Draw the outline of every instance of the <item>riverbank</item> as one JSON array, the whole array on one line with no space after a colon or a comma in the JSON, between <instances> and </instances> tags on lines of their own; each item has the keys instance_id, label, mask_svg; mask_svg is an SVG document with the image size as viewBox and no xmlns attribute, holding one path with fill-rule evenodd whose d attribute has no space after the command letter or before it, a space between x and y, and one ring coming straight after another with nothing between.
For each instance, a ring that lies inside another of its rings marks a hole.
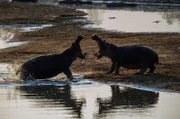
<instances>
[{"instance_id":1,"label":"riverbank","mask_svg":"<svg viewBox=\"0 0 180 119\"><path fill-rule=\"evenodd\" d=\"M53 26L44 28L36 31L16 33L14 37L11 42L16 41L31 41L27 44L24 44L17 47L13 47L0 50L0 62L4 62L13 63L15 69L27 60L38 56L59 53L71 46L71 45L79 34L84 35L84 39L81 42L81 47L83 51L88 53L87 58L83 61L79 59L75 61L71 67L73 74L82 74L86 78L103 81L104 82L110 81L121 82L128 84L135 84L171 90L180 91L180 44L179 40L180 38L180 34L176 33L125 33L111 32L93 29L86 29L81 26L88 23L84 17L85 13L78 11L74 9L67 8L60 6L54 6L42 5L26 3L0 3L0 23L3 24L53 24ZM117 45L132 45L139 44L146 45L151 48L155 50L158 54L160 63L156 67L155 74L152 75L146 74L142 76L134 75L137 70L130 70L122 68L120 70L121 75L117 76L112 74L106 75L105 74L109 69L111 64L110 60L105 57L99 60L96 60L93 53L98 51L97 43L91 40L91 34L96 34L109 42L113 43ZM58 78L60 80L62 79Z\"/></svg>"}]
</instances>

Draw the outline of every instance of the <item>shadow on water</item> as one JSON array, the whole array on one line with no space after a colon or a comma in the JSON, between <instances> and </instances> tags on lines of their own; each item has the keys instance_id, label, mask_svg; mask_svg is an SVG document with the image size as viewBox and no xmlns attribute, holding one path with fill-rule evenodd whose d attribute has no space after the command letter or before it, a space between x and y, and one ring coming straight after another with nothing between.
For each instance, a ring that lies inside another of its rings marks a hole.
<instances>
[{"instance_id":1,"label":"shadow on water","mask_svg":"<svg viewBox=\"0 0 180 119\"><path fill-rule=\"evenodd\" d=\"M48 118L75 119L94 119L98 118L99 119L110 118L117 119L121 118L126 119L161 119L159 118L168 119L172 117L175 119L179 119L180 115L177 111L180 110L179 103L180 96L179 93L155 92L151 91L147 91L121 86L114 84L110 85L98 83L99 84L95 84L89 81L84 81L84 80L77 84L78 82L71 84L70 82L69 84L57 85L56 86L57 82L35 82L35 84L28 85L24 84L0 84L0 113L0 118L5 119L13 119L10 117L16 117L19 119L24 119L25 116L28 119L37 118L50 119ZM52 85L45 85L50 84Z\"/></svg>"},{"instance_id":2,"label":"shadow on water","mask_svg":"<svg viewBox=\"0 0 180 119\"><path fill-rule=\"evenodd\" d=\"M157 103L159 95L159 93L155 93L155 92L139 90L130 88L127 88L122 90L116 85L111 85L112 96L111 98L107 100L103 100L99 99L99 107L100 105L99 112L100 114L107 113L112 111L112 109L117 108L124 108L122 109L129 108L142 108L151 107L152 105Z\"/></svg>"},{"instance_id":3,"label":"shadow on water","mask_svg":"<svg viewBox=\"0 0 180 119\"><path fill-rule=\"evenodd\" d=\"M115 85L110 85L112 86L105 87L110 89L110 92L106 92L106 93L110 93L108 97L100 97L102 96L95 97L93 97L97 99L93 99L92 100L93 103L93 100L97 103L95 107L90 107L95 110L91 110L92 112L97 109L97 117L103 115L103 117L105 117L104 113L111 113L115 108L122 109L143 108L147 108L152 106L152 105L157 103L159 95L159 93L152 92L150 91L146 91L128 88L122 88L122 90L119 86ZM90 109L89 110L84 108L87 108L89 102L86 101L89 100L85 98L88 98L84 95L85 97L79 99L74 96L75 91L74 91L70 85L66 85L64 86L31 86L20 87L20 90L26 93L27 93L26 98L31 98L40 100L44 100L45 99L50 100L54 102L58 102L59 103L54 103L57 107L57 105L65 107L67 107L63 109L66 109L71 110L70 115L73 115L74 118L80 118L84 117L85 110L89 113ZM38 102L43 104L39 105L44 105L43 102L39 101ZM94 104L90 105L93 106L93 105Z\"/></svg>"},{"instance_id":4,"label":"shadow on water","mask_svg":"<svg viewBox=\"0 0 180 119\"><path fill-rule=\"evenodd\" d=\"M35 95L34 96L33 98L37 98L38 97L40 99L53 99L54 102L60 102L59 103L60 107L62 104L66 107L72 108L69 110L72 110L72 115L74 115L74 114L78 116L79 117L81 117L81 110L83 102L84 101L77 101L77 100L72 98L71 89L72 88L68 85L66 85L64 86L59 87L53 86L42 86L22 87L20 89L25 92L31 94ZM29 98L28 96L27 98ZM58 103L55 103L56 104Z\"/></svg>"}]
</instances>

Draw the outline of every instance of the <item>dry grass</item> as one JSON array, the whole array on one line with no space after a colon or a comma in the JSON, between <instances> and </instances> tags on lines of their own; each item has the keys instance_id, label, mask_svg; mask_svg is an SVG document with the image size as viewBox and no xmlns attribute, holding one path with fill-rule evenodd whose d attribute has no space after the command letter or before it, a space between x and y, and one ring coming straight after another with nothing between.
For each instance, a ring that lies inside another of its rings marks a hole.
<instances>
[{"instance_id":1,"label":"dry grass","mask_svg":"<svg viewBox=\"0 0 180 119\"><path fill-rule=\"evenodd\" d=\"M147 34L143 33L115 33L90 29L84 29L80 27L81 23L74 23L69 21L62 25L62 24L32 32L28 32L18 33L13 40L15 41L19 40L24 41L30 41L29 43L16 47L1 50L0 55L0 62L13 62L15 61L21 64L29 59L42 55L52 54L59 53L63 51L67 48L71 46L71 44L76 38L80 34L84 35L84 38L81 42L81 46L83 51L88 53L87 59L83 60L76 60L71 67L73 73L85 74L85 78L90 78L95 80L108 81L118 81L126 83L140 84L144 85L151 86L173 90L180 90L180 43L180 34L166 33ZM156 51L159 55L160 63L157 67L154 75L149 75L137 76L133 74L138 70L129 70L122 68L120 70L121 76L111 75L104 75L110 67L111 63L109 59L105 57L99 60L95 60L93 53L98 51L97 43L91 40L91 35L95 33L101 37L101 38L106 40L117 45L133 45L137 44L146 45L150 47ZM79 14L79 12L73 11L75 10L59 7L53 7L53 8L46 6L44 9L58 10L65 10ZM17 9L22 10L22 8L17 5ZM27 11L29 13L33 11L30 9ZM3 18L1 18L0 22L4 22ZM14 19L11 15L11 20L14 21ZM27 5L21 4L19 6L25 6ZM41 18L40 21L36 20L36 22L41 22ZM44 6L39 6L38 9L42 7ZM3 14L1 11L0 15ZM50 20L48 23L52 22ZM36 7L32 9L34 10Z\"/></svg>"}]
</instances>

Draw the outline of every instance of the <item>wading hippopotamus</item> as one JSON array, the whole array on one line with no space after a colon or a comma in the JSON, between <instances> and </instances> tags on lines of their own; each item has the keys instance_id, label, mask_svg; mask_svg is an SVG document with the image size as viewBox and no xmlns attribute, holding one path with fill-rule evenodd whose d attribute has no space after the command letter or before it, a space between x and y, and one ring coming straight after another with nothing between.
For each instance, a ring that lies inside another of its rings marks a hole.
<instances>
[{"instance_id":1,"label":"wading hippopotamus","mask_svg":"<svg viewBox=\"0 0 180 119\"><path fill-rule=\"evenodd\" d=\"M20 73L21 79L25 80L42 79L50 78L55 76L63 72L69 79L73 79L72 72L71 74L70 67L71 65L77 58L78 57L82 59L85 58L85 54L87 53L82 54L82 53L79 42L83 39L83 36L81 35L79 35L74 43L72 43L72 46L64 51L63 53L59 54L55 54L46 56L42 56L35 58L32 59L28 61L23 64L20 70Z\"/></svg>"},{"instance_id":2,"label":"wading hippopotamus","mask_svg":"<svg viewBox=\"0 0 180 119\"><path fill-rule=\"evenodd\" d=\"M113 44L109 43L108 44L105 40L101 40L97 35L92 35L92 40L98 41L97 42L98 46L100 50L98 51L100 52L93 54L99 59L104 56L105 56L111 59L112 63L112 65L110 71L106 73L112 73L115 69L115 74L119 74L119 68L122 67L129 69L141 69L140 71L135 74L144 74L148 68L150 69L149 73L153 73L155 69L155 68L154 64L158 64L158 56L156 52L146 46L141 45L125 46L121 46L119 47Z\"/></svg>"}]
</instances>

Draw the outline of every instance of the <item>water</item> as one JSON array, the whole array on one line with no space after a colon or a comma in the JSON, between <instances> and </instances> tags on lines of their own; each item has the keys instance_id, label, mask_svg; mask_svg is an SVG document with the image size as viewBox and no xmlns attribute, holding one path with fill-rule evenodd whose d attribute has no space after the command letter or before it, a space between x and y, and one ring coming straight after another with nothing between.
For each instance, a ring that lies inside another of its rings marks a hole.
<instances>
[{"instance_id":1,"label":"water","mask_svg":"<svg viewBox=\"0 0 180 119\"><path fill-rule=\"evenodd\" d=\"M14 86L10 85L6 86L0 86L0 118L3 119L25 119L38 119L40 118L47 119L51 118L56 119L58 118L63 119L67 118L72 119L109 119L109 118L116 119L122 118L125 119L161 119L159 118L168 119L172 118L175 119L179 119L180 115L179 111L180 109L179 104L180 106L180 94L173 93L155 92L139 90L126 87L122 87L117 85L110 85L97 83L95 84L83 84L81 81L81 85L66 85L60 86L48 85L36 86L38 85L30 86Z\"/></svg>"},{"instance_id":2,"label":"water","mask_svg":"<svg viewBox=\"0 0 180 119\"><path fill-rule=\"evenodd\" d=\"M56 79L43 81L42 80L22 82L23 83L7 83L4 77L9 77L9 75L14 78L15 71L10 71L8 67L12 67L8 64L0 64L0 119L57 119L108 119L172 119L180 119L180 94L178 93L167 92L159 90L144 87L142 88L131 86L121 86L113 84L104 84L86 79L83 79L78 82L58 81ZM86 27L100 28L108 30L114 30L124 32L180 32L180 12L175 10L169 11L151 11L123 9L116 9L112 10L104 9L79 9L89 13L88 19L90 20L95 24ZM15 32L28 32L51 26L52 25L26 24L20 25L19 23L14 25L0 25L0 49L17 46L25 42L9 42L13 40ZM52 1L57 2L56 0L42 0L39 2L51 4Z\"/></svg>"},{"instance_id":3,"label":"water","mask_svg":"<svg viewBox=\"0 0 180 119\"><path fill-rule=\"evenodd\" d=\"M94 23L86 26L84 27L91 28L99 28L107 30L125 32L166 32L170 33L175 32L180 33L180 12L175 10L176 11L145 11L136 11L138 10L133 11L125 9L116 9L112 10L104 9L80 9L80 10L85 12L89 14L88 15L87 18Z\"/></svg>"},{"instance_id":4,"label":"water","mask_svg":"<svg viewBox=\"0 0 180 119\"><path fill-rule=\"evenodd\" d=\"M180 11L179 13L180 8L180 4L149 3L145 3L137 2L136 1L137 7L130 8L132 7L130 7L108 8L96 5L94 6L73 6L75 8L79 8L77 9L85 12L88 13L87 19L88 19L93 23L84 27L86 28L96 28L106 30L122 32L143 32L147 33L151 32L155 32L180 33ZM54 4L58 5L58 0L41 0L38 2L43 3ZM99 1L95 0L92 1L100 4L105 1L98 0ZM132 2L128 2L126 3L130 3ZM101 9L97 8L100 7ZM95 7L96 9L93 8Z\"/></svg>"},{"instance_id":5,"label":"water","mask_svg":"<svg viewBox=\"0 0 180 119\"><path fill-rule=\"evenodd\" d=\"M20 32L29 32L41 29L46 27L50 27L53 25L49 24L14 24L12 25L0 25L0 49L4 49L5 48L17 46L27 43L27 42L18 41L14 42L10 42L13 40L14 36L15 33Z\"/></svg>"}]
</instances>

